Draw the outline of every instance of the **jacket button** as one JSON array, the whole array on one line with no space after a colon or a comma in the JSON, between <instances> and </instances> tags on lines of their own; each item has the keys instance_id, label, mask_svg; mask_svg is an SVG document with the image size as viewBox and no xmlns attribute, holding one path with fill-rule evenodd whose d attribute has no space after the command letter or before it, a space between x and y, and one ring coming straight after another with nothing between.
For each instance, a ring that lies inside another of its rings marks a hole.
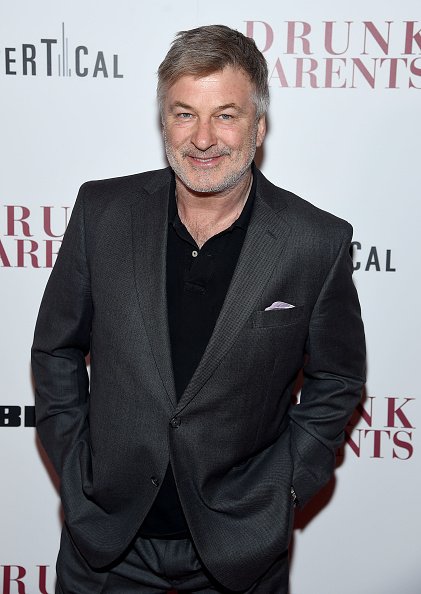
<instances>
[{"instance_id":1,"label":"jacket button","mask_svg":"<svg viewBox=\"0 0 421 594\"><path fill-rule=\"evenodd\" d=\"M158 487L160 483L158 478L154 476L152 476L151 479L152 484L156 487Z\"/></svg>"},{"instance_id":2,"label":"jacket button","mask_svg":"<svg viewBox=\"0 0 421 594\"><path fill-rule=\"evenodd\" d=\"M177 428L180 427L181 423L181 419L179 417L175 416L176 417L171 418L170 422L170 426L173 428Z\"/></svg>"}]
</instances>

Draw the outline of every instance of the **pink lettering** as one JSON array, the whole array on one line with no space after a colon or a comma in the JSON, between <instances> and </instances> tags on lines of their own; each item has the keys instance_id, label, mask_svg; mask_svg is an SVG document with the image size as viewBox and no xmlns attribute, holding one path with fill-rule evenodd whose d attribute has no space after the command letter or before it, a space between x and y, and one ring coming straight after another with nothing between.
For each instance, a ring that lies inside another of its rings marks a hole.
<instances>
[{"instance_id":1,"label":"pink lettering","mask_svg":"<svg viewBox=\"0 0 421 594\"><path fill-rule=\"evenodd\" d=\"M255 23L259 23L263 25L265 29L265 44L261 50L263 54L266 51L272 46L274 38L274 34L272 29L269 24L263 21L246 21L246 36L255 40L256 41L255 37L255 33L254 29Z\"/></svg>"},{"instance_id":2,"label":"pink lettering","mask_svg":"<svg viewBox=\"0 0 421 594\"><path fill-rule=\"evenodd\" d=\"M28 207L22 206L6 205L7 217L7 231L6 235L13 236L17 235L15 227L16 223L21 223L22 231L23 235L27 237L33 236L30 232L30 228L28 223L25 221L30 215L30 211ZM21 214L20 218L15 216L15 209L21 209Z\"/></svg>"},{"instance_id":3,"label":"pink lettering","mask_svg":"<svg viewBox=\"0 0 421 594\"><path fill-rule=\"evenodd\" d=\"M418 47L421 51L421 29L414 33L414 28L417 21L405 21L406 25L405 45L405 49L404 54L408 54L412 55L414 54L413 50L413 46L414 40Z\"/></svg>"},{"instance_id":4,"label":"pink lettering","mask_svg":"<svg viewBox=\"0 0 421 594\"><path fill-rule=\"evenodd\" d=\"M400 399L398 398L389 397L387 399L388 403L387 412L387 423L386 427L393 428L398 427L395 424L395 417L397 417L402 424L402 428L415 428L411 424L408 418L402 410L403 407L408 404L408 402L415 400L415 398L404 398L404 402L397 408L395 403Z\"/></svg>"},{"instance_id":5,"label":"pink lettering","mask_svg":"<svg viewBox=\"0 0 421 594\"><path fill-rule=\"evenodd\" d=\"M350 30L352 21L344 21L348 25L347 30L347 36L346 47L341 51L337 51L333 50L333 27L336 21L325 21L325 48L328 53L335 55L340 55L345 53L349 49L350 35Z\"/></svg>"},{"instance_id":6,"label":"pink lettering","mask_svg":"<svg viewBox=\"0 0 421 594\"><path fill-rule=\"evenodd\" d=\"M310 44L309 40L304 38L311 32L311 26L309 23L302 21L287 21L287 54L294 54L299 53L295 49L295 41L299 39L302 43L302 53L307 54L311 54L310 48ZM302 30L301 34L296 34L296 27L298 24L302 25Z\"/></svg>"},{"instance_id":7,"label":"pink lettering","mask_svg":"<svg viewBox=\"0 0 421 594\"><path fill-rule=\"evenodd\" d=\"M393 21L386 21L387 25L387 38L383 37L373 22L369 21L364 21L365 30L364 31L364 48L362 54L367 54L366 48L367 46L367 32L369 32L378 45L380 47L384 54L388 55L389 50L390 30L390 26Z\"/></svg>"},{"instance_id":8,"label":"pink lettering","mask_svg":"<svg viewBox=\"0 0 421 594\"><path fill-rule=\"evenodd\" d=\"M24 567L16 565L3 565L3 594L11 594L11 583L14 582L17 584L18 594L26 594L25 589L25 584L20 580L26 575L26 571ZM12 568L17 568L17 577L12 577Z\"/></svg>"}]
</instances>

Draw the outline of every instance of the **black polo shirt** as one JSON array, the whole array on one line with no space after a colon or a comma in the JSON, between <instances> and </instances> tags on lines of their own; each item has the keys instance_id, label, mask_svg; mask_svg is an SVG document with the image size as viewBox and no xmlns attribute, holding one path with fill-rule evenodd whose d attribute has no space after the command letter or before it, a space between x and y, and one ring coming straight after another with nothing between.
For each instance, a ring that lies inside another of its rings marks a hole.
<instances>
[{"instance_id":1,"label":"black polo shirt","mask_svg":"<svg viewBox=\"0 0 421 594\"><path fill-rule=\"evenodd\" d=\"M175 194L175 177L170 187L167 243L167 305L173 369L177 399L182 395L202 357L210 338L221 309L241 251L252 211L255 195L255 175L249 196L238 219L228 228L210 238L200 249L178 216ZM156 499L141 528L140 533L145 536L165 538L182 538L189 535L170 464Z\"/></svg>"}]
</instances>

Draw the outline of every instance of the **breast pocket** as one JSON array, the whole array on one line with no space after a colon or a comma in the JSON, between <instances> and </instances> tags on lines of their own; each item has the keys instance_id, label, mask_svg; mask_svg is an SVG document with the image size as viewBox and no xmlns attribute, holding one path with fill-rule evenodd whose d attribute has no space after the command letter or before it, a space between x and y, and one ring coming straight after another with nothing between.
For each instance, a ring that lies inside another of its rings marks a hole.
<instances>
[{"instance_id":1,"label":"breast pocket","mask_svg":"<svg viewBox=\"0 0 421 594\"><path fill-rule=\"evenodd\" d=\"M292 308L278 309L259 311L255 311L252 316L252 324L253 328L259 328L272 327L285 326L298 323L303 318L304 310L304 306L296 306Z\"/></svg>"}]
</instances>

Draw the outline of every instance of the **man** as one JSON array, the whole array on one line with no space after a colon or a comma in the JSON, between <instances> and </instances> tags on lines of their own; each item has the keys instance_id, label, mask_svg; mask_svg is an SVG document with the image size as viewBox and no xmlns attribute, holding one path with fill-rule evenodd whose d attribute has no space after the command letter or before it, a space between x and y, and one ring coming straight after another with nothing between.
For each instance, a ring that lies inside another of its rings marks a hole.
<instances>
[{"instance_id":1,"label":"man","mask_svg":"<svg viewBox=\"0 0 421 594\"><path fill-rule=\"evenodd\" d=\"M364 337L349 255L351 225L270 184L252 163L257 148L263 143L268 102L267 65L252 40L225 26L207 26L179 34L159 69L158 96L169 168L122 178L91 182L82 186L40 309L33 348L38 433L60 477L65 521L57 567L57 592L78 594L113 593L161 593L173 587L182 592L244 592L256 594L286 594L288 587L288 549L295 505L304 505L330 478L345 425L359 399L364 377ZM304 376L300 404L291 407L291 393L301 368ZM84 359L89 351L91 364L90 388Z\"/></svg>"}]
</instances>

